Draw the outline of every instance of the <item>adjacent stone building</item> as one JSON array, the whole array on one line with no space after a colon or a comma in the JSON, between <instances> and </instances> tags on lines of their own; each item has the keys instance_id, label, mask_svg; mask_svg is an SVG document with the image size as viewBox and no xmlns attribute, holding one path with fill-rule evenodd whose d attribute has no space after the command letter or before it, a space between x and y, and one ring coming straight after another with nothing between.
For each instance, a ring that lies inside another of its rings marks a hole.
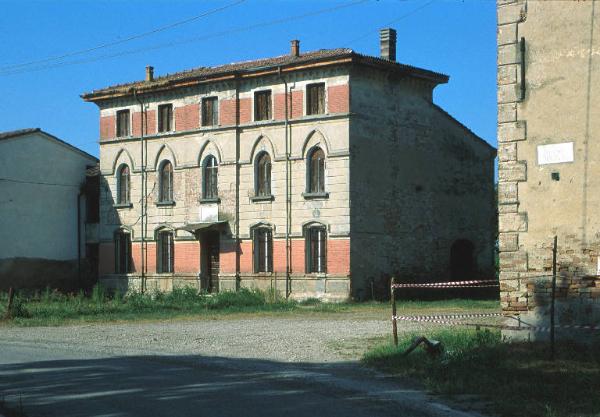
<instances>
[{"instance_id":1,"label":"adjacent stone building","mask_svg":"<svg viewBox=\"0 0 600 417\"><path fill-rule=\"evenodd\" d=\"M448 76L395 62L396 32L390 29L381 31L381 57L366 56L344 48L301 53L298 41L292 41L289 55L215 67L204 67L156 78L148 66L145 80L96 90L81 96L100 108L101 223L100 275L103 282L113 287L169 290L176 285L193 285L208 291L252 287L275 290L295 298L320 297L325 299L370 298L373 292L384 289L392 272L405 280L436 280L493 276L494 207L493 172L495 150L433 102L433 88L448 81Z\"/></svg>"},{"instance_id":2,"label":"adjacent stone building","mask_svg":"<svg viewBox=\"0 0 600 417\"><path fill-rule=\"evenodd\" d=\"M600 283L598 279L600 247L600 175L600 117L600 72L600 22L597 2L499 0L497 4L498 22L498 81L499 235L501 294L503 310L509 313L520 312L522 321L544 325L548 324L553 237L558 235L558 268L561 277L558 281L558 324L587 324L600 321Z\"/></svg>"},{"instance_id":3,"label":"adjacent stone building","mask_svg":"<svg viewBox=\"0 0 600 417\"><path fill-rule=\"evenodd\" d=\"M98 218L98 159L38 128L0 132L0 222L1 226L0 253L0 291L5 291L10 287L20 290L29 289L57 288L71 291L91 284L94 279L98 247L96 237Z\"/></svg>"}]
</instances>

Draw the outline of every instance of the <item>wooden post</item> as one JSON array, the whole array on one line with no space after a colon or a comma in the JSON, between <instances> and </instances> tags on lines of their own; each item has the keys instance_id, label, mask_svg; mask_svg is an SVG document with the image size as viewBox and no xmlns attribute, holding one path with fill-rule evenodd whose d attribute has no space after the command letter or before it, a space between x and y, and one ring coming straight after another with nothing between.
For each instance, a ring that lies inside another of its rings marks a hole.
<instances>
[{"instance_id":1,"label":"wooden post","mask_svg":"<svg viewBox=\"0 0 600 417\"><path fill-rule=\"evenodd\" d=\"M14 297L14 291L13 287L10 287L8 293L8 303L6 313L6 318L9 319L11 318L12 312L12 308Z\"/></svg>"},{"instance_id":2,"label":"wooden post","mask_svg":"<svg viewBox=\"0 0 600 417\"><path fill-rule=\"evenodd\" d=\"M554 236L553 248L552 279L552 292L551 296L550 317L551 322L550 329L551 356L551 360L554 361L555 359L555 296L556 290L557 268L557 236Z\"/></svg>"},{"instance_id":3,"label":"wooden post","mask_svg":"<svg viewBox=\"0 0 600 417\"><path fill-rule=\"evenodd\" d=\"M394 286L395 282L395 278L393 276L391 279L390 295L391 293L392 314L393 336L394 342L394 344L397 348L398 344L397 321L395 317L396 317L396 311L395 290Z\"/></svg>"}]
</instances>

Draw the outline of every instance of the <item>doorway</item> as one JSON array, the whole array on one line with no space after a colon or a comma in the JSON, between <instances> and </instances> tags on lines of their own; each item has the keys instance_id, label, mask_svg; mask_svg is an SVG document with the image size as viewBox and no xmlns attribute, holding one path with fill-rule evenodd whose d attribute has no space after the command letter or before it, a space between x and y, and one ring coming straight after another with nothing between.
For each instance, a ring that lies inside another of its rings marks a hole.
<instances>
[{"instance_id":1,"label":"doorway","mask_svg":"<svg viewBox=\"0 0 600 417\"><path fill-rule=\"evenodd\" d=\"M219 232L211 231L202 234L201 238L202 246L202 273L205 283L204 288L210 293L219 291L218 279L220 267L219 261L220 247L220 237Z\"/></svg>"}]
</instances>

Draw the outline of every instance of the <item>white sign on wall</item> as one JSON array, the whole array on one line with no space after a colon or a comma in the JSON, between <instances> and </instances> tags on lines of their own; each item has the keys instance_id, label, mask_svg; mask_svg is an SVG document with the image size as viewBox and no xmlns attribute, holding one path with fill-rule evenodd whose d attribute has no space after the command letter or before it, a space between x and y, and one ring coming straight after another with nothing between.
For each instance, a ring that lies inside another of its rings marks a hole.
<instances>
[{"instance_id":1,"label":"white sign on wall","mask_svg":"<svg viewBox=\"0 0 600 417\"><path fill-rule=\"evenodd\" d=\"M218 221L218 204L214 203L215 204L204 204L200 206L200 222L214 222Z\"/></svg>"},{"instance_id":2,"label":"white sign on wall","mask_svg":"<svg viewBox=\"0 0 600 417\"><path fill-rule=\"evenodd\" d=\"M575 161L574 160L573 142L566 143L562 143L537 146L538 165L553 164L571 162Z\"/></svg>"}]
</instances>

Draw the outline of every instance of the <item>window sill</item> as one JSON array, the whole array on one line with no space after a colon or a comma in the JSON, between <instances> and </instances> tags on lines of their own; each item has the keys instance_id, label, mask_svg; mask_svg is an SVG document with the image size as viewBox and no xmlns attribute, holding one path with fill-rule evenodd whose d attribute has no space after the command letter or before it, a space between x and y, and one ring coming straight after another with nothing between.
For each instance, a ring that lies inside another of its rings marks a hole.
<instances>
[{"instance_id":1,"label":"window sill","mask_svg":"<svg viewBox=\"0 0 600 417\"><path fill-rule=\"evenodd\" d=\"M214 198L201 198L199 199L199 203L202 204L220 203L220 198L218 197Z\"/></svg>"},{"instance_id":2,"label":"window sill","mask_svg":"<svg viewBox=\"0 0 600 417\"><path fill-rule=\"evenodd\" d=\"M121 203L113 204L113 208L118 209L128 208L132 208L133 206L133 204L129 202L130 203Z\"/></svg>"},{"instance_id":3,"label":"window sill","mask_svg":"<svg viewBox=\"0 0 600 417\"><path fill-rule=\"evenodd\" d=\"M155 203L155 205L158 207L162 207L173 206L175 205L175 201L160 201Z\"/></svg>"},{"instance_id":4,"label":"window sill","mask_svg":"<svg viewBox=\"0 0 600 417\"><path fill-rule=\"evenodd\" d=\"M329 197L329 193L327 192L319 192L315 193L305 192L306 193L302 193L302 195L304 198L305 199L328 199Z\"/></svg>"},{"instance_id":5,"label":"window sill","mask_svg":"<svg viewBox=\"0 0 600 417\"><path fill-rule=\"evenodd\" d=\"M256 196L250 197L250 201L253 202L269 202L274 201L274 196L272 195L268 195L266 196Z\"/></svg>"}]
</instances>

